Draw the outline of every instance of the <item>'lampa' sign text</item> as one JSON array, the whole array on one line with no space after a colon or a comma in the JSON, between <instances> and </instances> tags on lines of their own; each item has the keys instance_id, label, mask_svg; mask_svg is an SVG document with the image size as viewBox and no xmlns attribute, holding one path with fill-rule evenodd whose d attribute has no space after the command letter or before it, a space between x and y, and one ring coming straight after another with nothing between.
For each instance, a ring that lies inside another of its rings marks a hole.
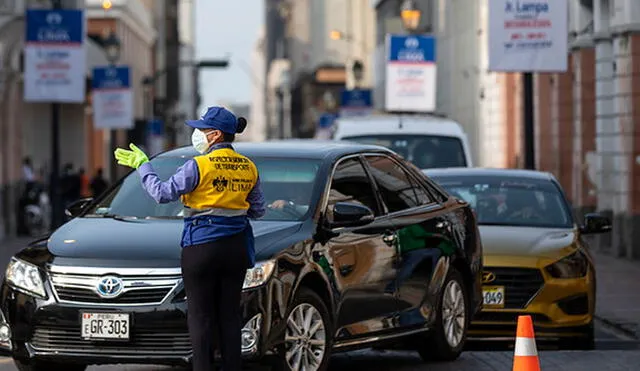
<instances>
[{"instance_id":1,"label":"'lampa' sign text","mask_svg":"<svg viewBox=\"0 0 640 371\"><path fill-rule=\"evenodd\" d=\"M522 2L515 0L517 1L508 1L505 5L505 12L509 13L513 12L522 17L537 17L540 13L549 13L549 8L547 3L533 2Z\"/></svg>"}]
</instances>

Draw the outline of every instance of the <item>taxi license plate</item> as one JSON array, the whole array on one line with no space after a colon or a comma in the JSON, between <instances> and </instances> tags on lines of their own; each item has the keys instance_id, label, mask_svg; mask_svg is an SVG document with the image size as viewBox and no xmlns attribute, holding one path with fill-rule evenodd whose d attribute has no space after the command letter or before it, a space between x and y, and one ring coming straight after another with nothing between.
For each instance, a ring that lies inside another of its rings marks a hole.
<instances>
[{"instance_id":1,"label":"taxi license plate","mask_svg":"<svg viewBox=\"0 0 640 371\"><path fill-rule=\"evenodd\" d=\"M81 330L82 338L86 340L129 340L130 326L130 315L127 313L116 313L94 312L83 312L81 315Z\"/></svg>"},{"instance_id":2,"label":"taxi license plate","mask_svg":"<svg viewBox=\"0 0 640 371\"><path fill-rule=\"evenodd\" d=\"M483 286L483 300L484 306L496 308L504 308L505 292L504 286Z\"/></svg>"}]
</instances>

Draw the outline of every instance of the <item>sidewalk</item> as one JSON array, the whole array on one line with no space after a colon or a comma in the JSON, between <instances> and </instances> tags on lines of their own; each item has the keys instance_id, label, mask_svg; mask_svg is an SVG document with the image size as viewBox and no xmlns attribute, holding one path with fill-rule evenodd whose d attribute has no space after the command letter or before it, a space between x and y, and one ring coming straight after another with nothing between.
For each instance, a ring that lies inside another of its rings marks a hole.
<instances>
[{"instance_id":1,"label":"sidewalk","mask_svg":"<svg viewBox=\"0 0 640 371\"><path fill-rule=\"evenodd\" d=\"M630 334L640 338L640 261L633 261L616 258L598 253L593 253L596 268L597 282L596 316L604 322L619 328Z\"/></svg>"}]
</instances>

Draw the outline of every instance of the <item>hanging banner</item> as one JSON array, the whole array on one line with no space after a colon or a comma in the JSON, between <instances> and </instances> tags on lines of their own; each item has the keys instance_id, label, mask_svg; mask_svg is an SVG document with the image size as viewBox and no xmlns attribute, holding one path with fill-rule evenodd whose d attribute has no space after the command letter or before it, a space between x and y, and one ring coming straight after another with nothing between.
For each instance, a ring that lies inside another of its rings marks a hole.
<instances>
[{"instance_id":1,"label":"hanging banner","mask_svg":"<svg viewBox=\"0 0 640 371\"><path fill-rule=\"evenodd\" d=\"M489 5L489 32L488 37L489 63L489 70L499 72L566 72L568 63L568 0L490 0Z\"/></svg>"},{"instance_id":2,"label":"hanging banner","mask_svg":"<svg viewBox=\"0 0 640 371\"><path fill-rule=\"evenodd\" d=\"M26 32L24 54L24 101L32 102L83 103L85 99L86 58L85 43L85 22L83 10L72 9L58 10L38 10L26 10Z\"/></svg>"},{"instance_id":3,"label":"hanging banner","mask_svg":"<svg viewBox=\"0 0 640 371\"><path fill-rule=\"evenodd\" d=\"M128 66L114 66L112 67L98 67L93 69L92 92L92 99L94 127L104 129L128 129L133 128L134 124L133 105L133 99L130 81L130 70Z\"/></svg>"},{"instance_id":4,"label":"hanging banner","mask_svg":"<svg viewBox=\"0 0 640 371\"><path fill-rule=\"evenodd\" d=\"M436 107L436 38L426 35L387 35L386 48L387 46L385 101L385 110L390 111L415 112L434 112Z\"/></svg>"}]
</instances>

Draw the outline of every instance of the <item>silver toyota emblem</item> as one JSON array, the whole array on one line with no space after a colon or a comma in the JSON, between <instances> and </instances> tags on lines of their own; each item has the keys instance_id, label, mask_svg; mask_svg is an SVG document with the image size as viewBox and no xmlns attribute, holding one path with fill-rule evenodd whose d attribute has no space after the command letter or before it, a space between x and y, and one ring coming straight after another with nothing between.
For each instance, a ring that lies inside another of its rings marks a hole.
<instances>
[{"instance_id":1,"label":"silver toyota emblem","mask_svg":"<svg viewBox=\"0 0 640 371\"><path fill-rule=\"evenodd\" d=\"M124 284L122 280L115 276L104 276L98 283L96 287L96 291L101 297L108 298L112 298L116 297L122 293Z\"/></svg>"}]
</instances>

